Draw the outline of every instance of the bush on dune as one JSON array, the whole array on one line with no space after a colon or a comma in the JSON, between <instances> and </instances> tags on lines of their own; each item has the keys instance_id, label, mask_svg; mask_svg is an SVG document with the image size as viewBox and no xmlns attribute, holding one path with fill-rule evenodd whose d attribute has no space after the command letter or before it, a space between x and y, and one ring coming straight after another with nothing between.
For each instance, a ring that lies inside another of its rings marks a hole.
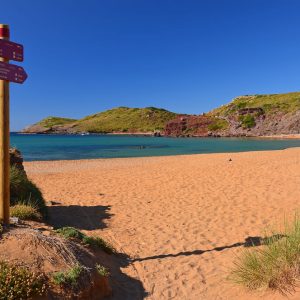
<instances>
[{"instance_id":1,"label":"bush on dune","mask_svg":"<svg viewBox=\"0 0 300 300\"><path fill-rule=\"evenodd\" d=\"M64 227L57 229L54 231L63 237L67 239L72 238L78 239L81 240L84 238L84 234L75 228L73 227Z\"/></svg>"},{"instance_id":2,"label":"bush on dune","mask_svg":"<svg viewBox=\"0 0 300 300\"><path fill-rule=\"evenodd\" d=\"M42 216L37 209L37 208L32 205L20 204L16 204L10 208L10 214L12 217L16 217L22 220L29 220L40 221L42 218Z\"/></svg>"},{"instance_id":3,"label":"bush on dune","mask_svg":"<svg viewBox=\"0 0 300 300\"><path fill-rule=\"evenodd\" d=\"M108 254L112 254L116 252L116 251L113 246L101 238L99 237L91 237L86 235L80 231L73 227L61 227L63 228L56 229L55 232L67 239L72 238L80 240L82 243L91 246L97 247L101 249Z\"/></svg>"},{"instance_id":4,"label":"bush on dune","mask_svg":"<svg viewBox=\"0 0 300 300\"><path fill-rule=\"evenodd\" d=\"M53 280L55 284L61 285L68 284L74 286L76 286L78 283L79 278L83 271L83 267L79 265L77 265L64 272L60 271L53 274Z\"/></svg>"},{"instance_id":5,"label":"bush on dune","mask_svg":"<svg viewBox=\"0 0 300 300\"><path fill-rule=\"evenodd\" d=\"M10 170L10 190L11 198L10 196L11 205L21 204L24 205L28 205L35 208L45 217L47 214L46 206L41 192L34 183L33 183L27 178L26 173L20 170L13 165Z\"/></svg>"},{"instance_id":6,"label":"bush on dune","mask_svg":"<svg viewBox=\"0 0 300 300\"><path fill-rule=\"evenodd\" d=\"M43 278L39 275L37 275L22 267L14 266L10 265L5 262L0 262L0 299L30 299L36 295L43 295L45 291L46 287Z\"/></svg>"},{"instance_id":7,"label":"bush on dune","mask_svg":"<svg viewBox=\"0 0 300 300\"><path fill-rule=\"evenodd\" d=\"M235 262L235 266L231 274L230 279L237 284L244 286L251 290L270 289L285 294L294 292L299 282L300 276L300 218L296 214L294 221L291 223L286 223L284 232L280 235L273 235L273 237L267 239L265 245L260 248L245 250L239 258Z\"/></svg>"}]
</instances>

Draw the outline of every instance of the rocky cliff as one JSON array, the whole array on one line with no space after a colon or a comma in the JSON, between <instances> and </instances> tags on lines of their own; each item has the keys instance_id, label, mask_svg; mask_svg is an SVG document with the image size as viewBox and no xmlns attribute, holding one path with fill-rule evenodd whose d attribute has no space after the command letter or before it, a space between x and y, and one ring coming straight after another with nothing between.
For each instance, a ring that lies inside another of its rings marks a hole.
<instances>
[{"instance_id":1,"label":"rocky cliff","mask_svg":"<svg viewBox=\"0 0 300 300\"><path fill-rule=\"evenodd\" d=\"M179 116L167 123L164 131L166 136L260 136L269 135L292 134L300 134L300 92L295 93L281 94L241 96L234 99L228 104L220 107L212 111L205 115L191 116Z\"/></svg>"}]
</instances>

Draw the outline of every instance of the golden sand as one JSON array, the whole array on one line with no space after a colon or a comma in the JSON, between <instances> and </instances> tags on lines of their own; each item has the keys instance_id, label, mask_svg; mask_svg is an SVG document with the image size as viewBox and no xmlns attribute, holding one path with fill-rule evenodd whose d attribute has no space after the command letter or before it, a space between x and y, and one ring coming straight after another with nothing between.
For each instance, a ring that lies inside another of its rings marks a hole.
<instances>
[{"instance_id":1,"label":"golden sand","mask_svg":"<svg viewBox=\"0 0 300 300\"><path fill-rule=\"evenodd\" d=\"M122 271L143 285L144 291L133 292L134 284L128 286L123 281L124 299L139 299L148 293L148 299L192 299L286 299L280 295L248 293L229 282L227 278L235 256L243 250L251 238L262 236L265 229L283 223L284 217L292 215L300 206L300 148L279 151L250 152L223 154L210 154L143 158L107 159L72 161L32 162L24 164L29 176L42 190L47 201L61 202L61 205L50 207L51 220L57 225L66 225L73 226L91 233L100 235L111 241L118 249L126 252L133 259ZM300 299L300 294L295 294L292 299Z\"/></svg>"}]
</instances>

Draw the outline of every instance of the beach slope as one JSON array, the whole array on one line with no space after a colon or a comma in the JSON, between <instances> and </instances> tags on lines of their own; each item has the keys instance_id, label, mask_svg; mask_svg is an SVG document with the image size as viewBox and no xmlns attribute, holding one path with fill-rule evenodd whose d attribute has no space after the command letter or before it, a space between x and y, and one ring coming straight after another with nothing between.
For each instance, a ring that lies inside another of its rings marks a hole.
<instances>
[{"instance_id":1,"label":"beach slope","mask_svg":"<svg viewBox=\"0 0 300 300\"><path fill-rule=\"evenodd\" d=\"M249 293L233 285L227 278L235 257L246 247L256 246L258 238L262 236L265 229L283 224L285 216L290 217L299 206L300 190L300 148L278 151L271 151L181 156L70 161L32 162L24 164L30 178L42 189L46 200L61 203L49 207L50 215L50 222L57 226L74 226L91 234L100 235L111 241L117 248L131 256L122 272L142 283L132 296L133 287L123 282L112 285L123 284L123 298L119 294L119 299L185 299L286 299L282 296L275 294ZM299 299L299 294L295 294L292 298Z\"/></svg>"}]
</instances>

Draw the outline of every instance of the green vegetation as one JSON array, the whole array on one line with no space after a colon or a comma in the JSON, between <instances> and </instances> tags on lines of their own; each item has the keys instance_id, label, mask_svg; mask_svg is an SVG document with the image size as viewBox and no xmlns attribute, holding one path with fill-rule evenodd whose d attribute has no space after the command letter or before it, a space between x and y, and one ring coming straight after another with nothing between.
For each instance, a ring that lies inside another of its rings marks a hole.
<instances>
[{"instance_id":1,"label":"green vegetation","mask_svg":"<svg viewBox=\"0 0 300 300\"><path fill-rule=\"evenodd\" d=\"M88 245L90 246L94 246L100 248L105 252L108 254L112 254L116 252L116 251L112 245L111 245L107 242L102 239L103 238L98 237L94 237L84 236L83 240L82 238L83 243Z\"/></svg>"},{"instance_id":2,"label":"green vegetation","mask_svg":"<svg viewBox=\"0 0 300 300\"><path fill-rule=\"evenodd\" d=\"M32 220L39 221L43 218L42 217L37 208L32 205L20 204L16 204L10 208L10 214L12 217L16 217L22 220Z\"/></svg>"},{"instance_id":3,"label":"green vegetation","mask_svg":"<svg viewBox=\"0 0 300 300\"><path fill-rule=\"evenodd\" d=\"M225 116L231 115L233 113L242 108L252 108L261 107L267 114L271 114L279 112L287 113L290 112L294 112L300 109L300 92L296 92L292 93L280 94L258 95L250 95L238 97L228 104L220 107L216 109L211 112L212 115Z\"/></svg>"},{"instance_id":4,"label":"green vegetation","mask_svg":"<svg viewBox=\"0 0 300 300\"><path fill-rule=\"evenodd\" d=\"M107 133L116 132L152 132L156 130L162 130L168 121L176 117L176 114L163 109L153 107L141 108L119 107L99 113L91 115L79 120L69 119L65 118L49 117L35 124L47 128L47 129L55 125L67 125L73 123L72 131L77 132Z\"/></svg>"},{"instance_id":5,"label":"green vegetation","mask_svg":"<svg viewBox=\"0 0 300 300\"><path fill-rule=\"evenodd\" d=\"M122 132L148 132L156 130L162 130L167 122L172 119L176 116L176 114L163 109L153 108L155 107L139 108L134 108L121 107L113 109L93 115L89 116L78 121L76 127L76 131L82 131L104 133L115 132L113 131Z\"/></svg>"},{"instance_id":6,"label":"green vegetation","mask_svg":"<svg viewBox=\"0 0 300 300\"><path fill-rule=\"evenodd\" d=\"M82 240L85 236L84 234L75 228L73 227L64 227L57 229L54 231L63 237L67 239L73 238L76 239Z\"/></svg>"},{"instance_id":7,"label":"green vegetation","mask_svg":"<svg viewBox=\"0 0 300 300\"><path fill-rule=\"evenodd\" d=\"M67 284L68 285L77 286L79 278L83 271L84 270L82 266L78 265L77 265L64 272L57 272L53 274L52 279L53 277L53 282L58 285L63 285Z\"/></svg>"},{"instance_id":8,"label":"green vegetation","mask_svg":"<svg viewBox=\"0 0 300 300\"><path fill-rule=\"evenodd\" d=\"M36 295L42 296L44 293L46 288L43 277L39 275L32 273L26 269L21 267L13 266L9 265L5 262L0 262L0 299L5 300L29 299Z\"/></svg>"},{"instance_id":9,"label":"green vegetation","mask_svg":"<svg viewBox=\"0 0 300 300\"><path fill-rule=\"evenodd\" d=\"M253 116L249 114L245 115L241 115L239 116L239 120L241 123L243 128L250 128L255 127L256 124L254 116Z\"/></svg>"},{"instance_id":10,"label":"green vegetation","mask_svg":"<svg viewBox=\"0 0 300 300\"><path fill-rule=\"evenodd\" d=\"M215 118L213 123L209 125L208 126L208 130L212 131L223 130L227 129L229 125L229 124L226 120L222 119Z\"/></svg>"},{"instance_id":11,"label":"green vegetation","mask_svg":"<svg viewBox=\"0 0 300 300\"><path fill-rule=\"evenodd\" d=\"M101 249L105 252L109 254L113 254L115 251L114 247L107 242L102 239L103 238L97 237L90 237L81 232L75 228L71 227L63 227L56 230L54 231L57 233L67 239L72 238L77 239L83 242L84 244L97 247Z\"/></svg>"},{"instance_id":12,"label":"green vegetation","mask_svg":"<svg viewBox=\"0 0 300 300\"><path fill-rule=\"evenodd\" d=\"M45 128L49 128L53 126L60 125L65 125L73 123L77 121L76 119L64 118L58 117L54 117L50 116L35 124L35 125L39 125L45 127Z\"/></svg>"},{"instance_id":13,"label":"green vegetation","mask_svg":"<svg viewBox=\"0 0 300 300\"><path fill-rule=\"evenodd\" d=\"M299 269L300 265L300 219L296 214L294 221L291 223L286 223L285 229L283 233L279 235L273 235L273 237L266 239L266 243L262 248L258 248L245 250L239 258L235 262L235 266L230 277L235 283L246 287L251 290L266 289L268 288L275 291L285 294L293 292L298 284L300 277Z\"/></svg>"},{"instance_id":14,"label":"green vegetation","mask_svg":"<svg viewBox=\"0 0 300 300\"><path fill-rule=\"evenodd\" d=\"M10 169L10 183L11 205L21 204L23 205L27 205L35 207L38 211L40 213L45 217L47 215L47 211L45 203L41 191L37 188L35 184L33 183L27 178L26 173L20 170L13 165Z\"/></svg>"},{"instance_id":15,"label":"green vegetation","mask_svg":"<svg viewBox=\"0 0 300 300\"><path fill-rule=\"evenodd\" d=\"M102 266L99 264L97 264L96 267L96 269L99 275L104 277L108 277L110 274L108 270L108 269L103 266Z\"/></svg>"}]
</instances>

